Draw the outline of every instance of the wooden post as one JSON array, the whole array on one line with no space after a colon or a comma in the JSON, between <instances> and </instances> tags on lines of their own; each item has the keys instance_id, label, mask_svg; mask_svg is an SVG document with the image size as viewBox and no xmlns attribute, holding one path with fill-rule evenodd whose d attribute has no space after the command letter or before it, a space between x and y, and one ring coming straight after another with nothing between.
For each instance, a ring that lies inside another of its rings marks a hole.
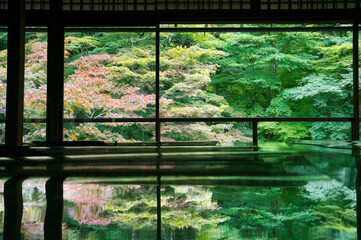
<instances>
[{"instance_id":1,"label":"wooden post","mask_svg":"<svg viewBox=\"0 0 361 240\"><path fill-rule=\"evenodd\" d=\"M44 236L45 240L62 240L62 227L63 205L63 184L65 177L63 176L54 176L49 179L46 183L46 195L47 205L45 218L44 225Z\"/></svg>"},{"instance_id":2,"label":"wooden post","mask_svg":"<svg viewBox=\"0 0 361 240\"><path fill-rule=\"evenodd\" d=\"M5 182L4 187L4 196L5 214L3 240L21 240L21 223L23 210L22 189L22 183L24 179L23 177L13 177Z\"/></svg>"},{"instance_id":3,"label":"wooden post","mask_svg":"<svg viewBox=\"0 0 361 240\"><path fill-rule=\"evenodd\" d=\"M48 39L47 86L47 101L46 138L47 142L63 141L63 122L64 90L64 28L61 22L60 16L62 7L62 1L58 0L50 1L50 10L52 13L52 19L49 23L48 30Z\"/></svg>"},{"instance_id":4,"label":"wooden post","mask_svg":"<svg viewBox=\"0 0 361 240\"><path fill-rule=\"evenodd\" d=\"M359 112L359 32L358 21L354 21L353 26L353 113L352 134L352 140L354 141L358 141L359 139L359 119L360 121Z\"/></svg>"},{"instance_id":5,"label":"wooden post","mask_svg":"<svg viewBox=\"0 0 361 240\"><path fill-rule=\"evenodd\" d=\"M360 147L355 145L353 147L353 156L355 157L357 174L356 179L356 209L357 235L357 239L361 239L361 162Z\"/></svg>"},{"instance_id":6,"label":"wooden post","mask_svg":"<svg viewBox=\"0 0 361 240\"><path fill-rule=\"evenodd\" d=\"M161 202L161 174L158 173L157 176L157 239L160 240L162 239L162 225ZM157 148L157 155L158 153L156 167L157 171L161 170L160 169L160 165L162 153L161 152L160 145L158 145Z\"/></svg>"},{"instance_id":7,"label":"wooden post","mask_svg":"<svg viewBox=\"0 0 361 240\"><path fill-rule=\"evenodd\" d=\"M252 123L253 127L253 134L252 132L253 144L254 146L258 146L258 123L257 121L253 121Z\"/></svg>"},{"instance_id":8,"label":"wooden post","mask_svg":"<svg viewBox=\"0 0 361 240\"><path fill-rule=\"evenodd\" d=\"M50 1L50 10L52 14L52 19L49 23L48 28L48 39L47 86L47 97L46 140L48 142L55 142L63 140L63 120L64 92L64 27L61 21L62 1L60 0ZM66 177L60 176L54 176L49 179L46 184L46 193L47 205L44 226L44 236L45 240L62 240L62 225L63 203L63 182Z\"/></svg>"},{"instance_id":9,"label":"wooden post","mask_svg":"<svg viewBox=\"0 0 361 240\"><path fill-rule=\"evenodd\" d=\"M24 100L24 70L25 48L25 0L12 0L8 1L9 15L11 17L8 28L8 52L7 75L6 121L5 145L9 146L21 146L23 137L23 122Z\"/></svg>"},{"instance_id":10,"label":"wooden post","mask_svg":"<svg viewBox=\"0 0 361 240\"><path fill-rule=\"evenodd\" d=\"M157 24L156 29L156 67L155 65L156 77L155 82L156 86L155 87L156 91L155 96L156 94L156 103L155 101L156 107L156 142L158 142L159 143L161 139L160 132L160 85L159 87L160 83L160 35L159 24Z\"/></svg>"},{"instance_id":11,"label":"wooden post","mask_svg":"<svg viewBox=\"0 0 361 240\"><path fill-rule=\"evenodd\" d=\"M161 234L162 224L161 205L161 177L158 173L157 180L157 239L162 239Z\"/></svg>"}]
</instances>

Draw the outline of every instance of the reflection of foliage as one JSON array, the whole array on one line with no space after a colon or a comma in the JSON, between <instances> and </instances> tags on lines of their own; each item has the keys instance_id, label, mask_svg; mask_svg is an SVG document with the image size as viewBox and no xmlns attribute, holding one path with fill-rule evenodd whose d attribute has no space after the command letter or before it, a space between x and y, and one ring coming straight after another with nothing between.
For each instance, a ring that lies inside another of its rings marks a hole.
<instances>
[{"instance_id":1,"label":"reflection of foliage","mask_svg":"<svg viewBox=\"0 0 361 240\"><path fill-rule=\"evenodd\" d=\"M315 206L313 210L314 214L321 218L325 228L340 230L348 230L356 228L356 210L355 212L356 204L356 192L338 183L334 182L330 187L326 187L320 186L310 184L307 188L308 191L305 191L304 196L314 201Z\"/></svg>"},{"instance_id":2,"label":"reflection of foliage","mask_svg":"<svg viewBox=\"0 0 361 240\"><path fill-rule=\"evenodd\" d=\"M308 211L298 213L294 212L295 213L289 212L285 213L275 214L266 210L255 209L250 207L245 206L245 207L231 208L222 212L231 217L232 220L227 223L231 226L238 228L241 230L262 230L260 229L267 230L284 227L287 222L299 222L303 224L316 223L319 219Z\"/></svg>"},{"instance_id":3,"label":"reflection of foliage","mask_svg":"<svg viewBox=\"0 0 361 240\"><path fill-rule=\"evenodd\" d=\"M92 201L93 206L85 207L83 204L87 202L86 198L74 202L79 210L83 211L89 208L88 213L79 213L79 216L74 219L66 217L66 221L69 228L74 227L80 227L85 228L88 226L91 228L105 226L110 229L115 226L118 228L130 228L135 229L154 228L157 223L157 207L156 188L148 186L118 186L112 188L112 198L104 199L100 201ZM199 230L206 226L216 226L229 218L218 213L219 207L216 202L212 200L212 193L205 188L197 187L177 187L169 186L162 189L162 225L173 229L182 228L191 228ZM87 188L91 191L92 185L82 186ZM67 205L75 207L69 204L71 202L69 198ZM91 197L86 192L84 196Z\"/></svg>"},{"instance_id":4,"label":"reflection of foliage","mask_svg":"<svg viewBox=\"0 0 361 240\"><path fill-rule=\"evenodd\" d=\"M313 232L320 232L331 234L330 238L337 239L330 233L337 234L341 232L352 236L356 229L355 192L345 187L331 184L327 181L316 184L310 183L303 187L267 188L231 187L165 186L161 189L162 223L164 236L180 238L187 236L192 236L196 239L201 236L210 236L216 232L228 231L232 230L232 237L236 236L243 237L258 233L262 233L263 238L270 237L277 237L281 239L313 239ZM64 215L69 234L73 231L102 233L110 231L121 231L148 232L152 235L156 231L157 217L156 187L150 186L112 186L80 185L66 186L67 190L74 193L67 193L67 207L77 214L73 216ZM228 232L223 236L230 236ZM150 239L146 237L142 239Z\"/></svg>"},{"instance_id":5,"label":"reflection of foliage","mask_svg":"<svg viewBox=\"0 0 361 240\"><path fill-rule=\"evenodd\" d=\"M315 212L318 216L322 218L325 223L324 227L327 228L338 230L349 230L353 228L355 229L356 227L356 212L352 209L346 209L345 211L344 207L337 206L333 205L326 205L324 206L317 206L317 210Z\"/></svg>"},{"instance_id":6,"label":"reflection of foliage","mask_svg":"<svg viewBox=\"0 0 361 240\"><path fill-rule=\"evenodd\" d=\"M29 179L23 182L23 192L22 190L23 197L23 201L26 202L30 203L33 202L44 202L45 200L45 183L46 179L40 179L35 178L33 179Z\"/></svg>"},{"instance_id":7,"label":"reflection of foliage","mask_svg":"<svg viewBox=\"0 0 361 240\"><path fill-rule=\"evenodd\" d=\"M255 231L277 231L281 237L280 239L288 239L296 237L298 230L304 231L302 235L301 239L308 239L312 238L310 234L317 229L324 232L326 228L338 231L354 232L356 227L356 218L355 203L356 199L355 192L343 186L333 185L323 188L331 183L315 185L310 184L305 187L299 188L271 188L267 189L263 188L242 188L220 187L213 188L214 198L224 207L220 212L229 217L229 221L225 222L224 224L245 233L250 230Z\"/></svg>"},{"instance_id":8,"label":"reflection of foliage","mask_svg":"<svg viewBox=\"0 0 361 240\"><path fill-rule=\"evenodd\" d=\"M24 181L22 185L23 210L22 221L22 229L21 231L25 239L37 238L36 239L42 238L41 236L43 232L43 224L45 216L46 206L45 186L46 178L31 178Z\"/></svg>"},{"instance_id":9,"label":"reflection of foliage","mask_svg":"<svg viewBox=\"0 0 361 240\"><path fill-rule=\"evenodd\" d=\"M216 226L229 218L219 214L220 206L214 201L212 201L212 193L207 188L195 187L179 187L166 187L162 199L162 223L166 226L173 228L194 228L199 230L206 226Z\"/></svg>"},{"instance_id":10,"label":"reflection of foliage","mask_svg":"<svg viewBox=\"0 0 361 240\"><path fill-rule=\"evenodd\" d=\"M35 186L31 188L28 187L24 188L23 193L23 201L26 202L40 202L45 201L45 193L41 191L38 187Z\"/></svg>"},{"instance_id":11,"label":"reflection of foliage","mask_svg":"<svg viewBox=\"0 0 361 240\"><path fill-rule=\"evenodd\" d=\"M217 214L218 207L216 203L211 200L212 193L202 188L189 187L185 189L181 187L172 187L168 186L163 190L162 199L162 225L178 228L190 227L200 229L205 225L217 225L227 219ZM132 191L123 188L121 193L115 194L112 204L105 207L105 215L109 214L115 218L113 219L121 225L133 226L135 228L139 228L156 224L156 203L155 188L147 188L142 187Z\"/></svg>"}]
</instances>

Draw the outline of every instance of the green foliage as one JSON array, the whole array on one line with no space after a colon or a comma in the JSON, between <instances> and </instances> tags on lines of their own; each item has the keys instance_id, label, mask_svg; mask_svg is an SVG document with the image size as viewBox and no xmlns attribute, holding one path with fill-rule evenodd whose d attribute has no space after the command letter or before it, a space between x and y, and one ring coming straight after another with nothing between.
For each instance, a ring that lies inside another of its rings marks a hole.
<instances>
[{"instance_id":1,"label":"green foliage","mask_svg":"<svg viewBox=\"0 0 361 240\"><path fill-rule=\"evenodd\" d=\"M285 122L261 122L263 123L259 123L259 128L260 132L264 134L264 135L267 139L280 141L285 142L294 141L302 139L307 139L309 136L309 130L310 124L308 123L290 122L291 123Z\"/></svg>"},{"instance_id":2,"label":"green foliage","mask_svg":"<svg viewBox=\"0 0 361 240\"><path fill-rule=\"evenodd\" d=\"M93 39L92 37L88 36L81 37L81 38L73 36L74 37L68 37L65 39L66 49L68 51L72 54L77 55L79 54L84 56L85 55L89 55L89 51L93 50L95 47L99 45L99 42Z\"/></svg>"},{"instance_id":3,"label":"green foliage","mask_svg":"<svg viewBox=\"0 0 361 240\"><path fill-rule=\"evenodd\" d=\"M34 186L36 187L29 188L25 188L22 194L23 194L23 200L30 203L41 204L39 203L44 202L46 201L45 194L44 192L40 191L38 187Z\"/></svg>"},{"instance_id":4,"label":"green foliage","mask_svg":"<svg viewBox=\"0 0 361 240\"><path fill-rule=\"evenodd\" d=\"M224 222L221 226L227 226L240 232L245 234L250 232L268 232L267 236L273 236L277 231L276 237L279 239L313 239L312 233L321 231L331 230L355 233L356 221L355 201L356 201L355 191L343 186L329 182L321 184L314 182L302 187L268 188L226 187L212 187L213 197L223 207L219 211L226 216L230 217L228 221Z\"/></svg>"},{"instance_id":5,"label":"green foliage","mask_svg":"<svg viewBox=\"0 0 361 240\"><path fill-rule=\"evenodd\" d=\"M7 32L0 32L0 51L6 50L7 49L7 45L8 37Z\"/></svg>"},{"instance_id":6,"label":"green foliage","mask_svg":"<svg viewBox=\"0 0 361 240\"><path fill-rule=\"evenodd\" d=\"M160 91L161 117L291 117L295 116L330 117L348 117L352 115L352 37L350 33L311 32L307 33L280 32L276 33L172 33L162 32L160 40L161 47L160 58ZM83 33L65 33L65 107L64 112L66 118L92 118L155 117L155 33L142 32L114 33ZM26 35L25 89L25 118L44 118L46 111L46 87L47 35L42 33L30 33ZM345 123L279 123L269 122L259 124L260 138L265 141L294 141L304 139L321 139L350 140L350 125ZM245 125L240 126L235 123L230 126L198 123L185 126L178 124L166 125L162 132L164 140L193 140L250 141L251 129ZM145 127L134 124L115 124L74 124L65 134L66 140L98 140L139 141L154 139L154 130L150 127ZM3 32L0 36L0 97L0 111L5 112L7 40L7 34ZM38 126L28 126L24 132L27 141L43 139L45 132Z\"/></svg>"}]
</instances>

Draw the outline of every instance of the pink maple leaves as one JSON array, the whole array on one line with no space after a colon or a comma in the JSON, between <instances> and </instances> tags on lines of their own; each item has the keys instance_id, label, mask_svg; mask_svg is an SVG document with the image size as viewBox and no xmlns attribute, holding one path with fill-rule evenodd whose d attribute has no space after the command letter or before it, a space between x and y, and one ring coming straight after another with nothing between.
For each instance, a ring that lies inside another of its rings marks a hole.
<instances>
[{"instance_id":1,"label":"pink maple leaves","mask_svg":"<svg viewBox=\"0 0 361 240\"><path fill-rule=\"evenodd\" d=\"M80 110L87 118L102 117L140 117L136 112L149 108L149 104L155 104L155 95L140 92L140 88L132 86L121 86L126 85L122 80L121 75L115 80L110 77L114 74L109 67L116 65L116 59L108 54L103 54L99 55L94 55L84 56L68 65L76 67L75 73L69 76L65 84L65 114L69 117L77 117L74 109ZM120 92L121 89L126 91Z\"/></svg>"}]
</instances>

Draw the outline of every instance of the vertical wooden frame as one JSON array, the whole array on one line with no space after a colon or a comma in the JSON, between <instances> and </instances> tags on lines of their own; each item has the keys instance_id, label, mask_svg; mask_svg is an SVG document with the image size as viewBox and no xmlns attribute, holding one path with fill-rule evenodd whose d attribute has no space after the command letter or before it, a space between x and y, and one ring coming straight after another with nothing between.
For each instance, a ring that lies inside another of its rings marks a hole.
<instances>
[{"instance_id":1,"label":"vertical wooden frame","mask_svg":"<svg viewBox=\"0 0 361 240\"><path fill-rule=\"evenodd\" d=\"M155 65L156 77L155 82L156 86L155 87L156 91L155 95L156 95L156 134L156 142L160 143L159 142L161 141L160 130L160 85L159 87L160 83L160 33L159 24L157 24L156 27L156 67Z\"/></svg>"},{"instance_id":2,"label":"vertical wooden frame","mask_svg":"<svg viewBox=\"0 0 361 240\"><path fill-rule=\"evenodd\" d=\"M161 204L161 177L159 173L157 176L157 188L156 186L157 192L157 239L161 240L162 238L162 225ZM157 166L158 171L159 169L160 153L158 153L159 155ZM160 147L159 145L158 148Z\"/></svg>"},{"instance_id":3,"label":"vertical wooden frame","mask_svg":"<svg viewBox=\"0 0 361 240\"><path fill-rule=\"evenodd\" d=\"M50 9L52 18L48 27L48 48L47 83L47 98L46 141L50 142L63 141L63 117L64 95L64 27L61 21L62 0L54 0L50 2Z\"/></svg>"},{"instance_id":4,"label":"vertical wooden frame","mask_svg":"<svg viewBox=\"0 0 361 240\"><path fill-rule=\"evenodd\" d=\"M353 111L352 132L352 140L354 141L358 141L359 139L359 120L360 122L359 111L359 32L358 21L354 21L353 26Z\"/></svg>"},{"instance_id":5,"label":"vertical wooden frame","mask_svg":"<svg viewBox=\"0 0 361 240\"><path fill-rule=\"evenodd\" d=\"M353 153L352 153L355 158L355 163L357 171L356 180L356 186L355 184L356 190L356 211L357 231L357 239L361 239L361 162L360 147L356 145L354 145L353 148Z\"/></svg>"},{"instance_id":6,"label":"vertical wooden frame","mask_svg":"<svg viewBox=\"0 0 361 240\"><path fill-rule=\"evenodd\" d=\"M12 0L8 2L10 21L9 19L8 34L8 55L7 78L7 83L6 116L6 123L5 144L8 146L21 146L23 142L23 122L24 100L24 70L25 48L25 0Z\"/></svg>"},{"instance_id":7,"label":"vertical wooden frame","mask_svg":"<svg viewBox=\"0 0 361 240\"><path fill-rule=\"evenodd\" d=\"M52 176L46 183L46 196L47 204L44 225L44 240L62 240L62 227L63 205L63 183L65 179L65 176Z\"/></svg>"},{"instance_id":8,"label":"vertical wooden frame","mask_svg":"<svg viewBox=\"0 0 361 240\"><path fill-rule=\"evenodd\" d=\"M155 80L156 88L156 122L156 142L159 143L161 142L161 135L160 130L161 126L160 119L160 35L159 22L156 26L156 64L155 68L156 72L156 82ZM161 228L162 224L161 213L161 177L158 173L157 178L157 239L161 240ZM157 169L159 170L160 167L159 163L161 152L160 154L160 150L158 153L159 157L157 163ZM160 144L158 147L159 148Z\"/></svg>"},{"instance_id":9,"label":"vertical wooden frame","mask_svg":"<svg viewBox=\"0 0 361 240\"><path fill-rule=\"evenodd\" d=\"M21 224L23 211L22 188L22 183L25 178L21 176L15 176L5 182L4 187L4 202L5 212L4 227L3 240L21 240Z\"/></svg>"},{"instance_id":10,"label":"vertical wooden frame","mask_svg":"<svg viewBox=\"0 0 361 240\"><path fill-rule=\"evenodd\" d=\"M258 146L258 123L257 121L253 121L252 124L252 143L254 146Z\"/></svg>"},{"instance_id":11,"label":"vertical wooden frame","mask_svg":"<svg viewBox=\"0 0 361 240\"><path fill-rule=\"evenodd\" d=\"M63 120L64 92L64 27L61 21L62 1L60 0L51 0L50 4L51 20L49 21L48 30L47 79L47 101L46 124L46 142L59 142L63 140ZM45 240L62 240L62 224L63 202L63 182L66 177L60 176L53 176L46 182L46 193L47 205L44 226L44 236Z\"/></svg>"}]
</instances>

